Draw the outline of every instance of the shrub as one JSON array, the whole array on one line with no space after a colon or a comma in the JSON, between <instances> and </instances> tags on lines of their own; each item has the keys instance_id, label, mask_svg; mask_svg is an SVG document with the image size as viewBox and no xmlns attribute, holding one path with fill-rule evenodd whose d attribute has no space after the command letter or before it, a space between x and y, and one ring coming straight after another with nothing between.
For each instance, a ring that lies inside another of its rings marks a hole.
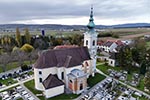
<instances>
[{"instance_id":1,"label":"shrub","mask_svg":"<svg viewBox=\"0 0 150 100\"><path fill-rule=\"evenodd\" d=\"M21 48L22 51L27 52L32 52L30 51L34 50L33 46L32 46L29 44L24 44Z\"/></svg>"},{"instance_id":2,"label":"shrub","mask_svg":"<svg viewBox=\"0 0 150 100\"><path fill-rule=\"evenodd\" d=\"M115 38L119 38L119 35L117 34L112 34L112 37Z\"/></svg>"}]
</instances>

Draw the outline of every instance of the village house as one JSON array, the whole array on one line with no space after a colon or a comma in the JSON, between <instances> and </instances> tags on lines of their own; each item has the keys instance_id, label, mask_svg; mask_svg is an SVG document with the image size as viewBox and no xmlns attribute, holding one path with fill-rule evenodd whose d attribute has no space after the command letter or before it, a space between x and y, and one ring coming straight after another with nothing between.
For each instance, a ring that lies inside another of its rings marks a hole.
<instances>
[{"instance_id":1,"label":"village house","mask_svg":"<svg viewBox=\"0 0 150 100\"><path fill-rule=\"evenodd\" d=\"M118 47L124 46L126 44L124 43L120 40L114 40L116 41L110 40L109 40L105 42L101 41L98 42L98 49L102 51L108 52L109 53L113 52L117 52L116 49Z\"/></svg>"},{"instance_id":2,"label":"village house","mask_svg":"<svg viewBox=\"0 0 150 100\"><path fill-rule=\"evenodd\" d=\"M89 30L85 33L84 34L84 45L83 47L73 46L69 47L63 46L65 47L59 46L54 49L51 49L43 51L40 53L38 59L34 65L34 72L35 88L38 90L43 91L44 94L46 98L49 98L64 93L66 89L70 91L75 94L79 94L86 90L88 85L87 80L87 79L91 74L93 77L96 71L96 63L97 55L96 57L97 51L97 34L94 29L95 25L93 21L94 21L93 16L93 8L91 8L91 12L90 16L89 23L87 26Z\"/></svg>"},{"instance_id":3,"label":"village house","mask_svg":"<svg viewBox=\"0 0 150 100\"><path fill-rule=\"evenodd\" d=\"M109 65L113 67L118 66L117 55L117 53L111 53L109 58L108 61L108 65Z\"/></svg>"}]
</instances>

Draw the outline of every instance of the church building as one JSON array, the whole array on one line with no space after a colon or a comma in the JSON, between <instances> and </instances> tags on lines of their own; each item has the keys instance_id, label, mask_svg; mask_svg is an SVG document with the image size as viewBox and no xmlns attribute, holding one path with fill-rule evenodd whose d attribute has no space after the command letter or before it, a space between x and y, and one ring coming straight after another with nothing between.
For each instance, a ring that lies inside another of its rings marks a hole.
<instances>
[{"instance_id":1,"label":"church building","mask_svg":"<svg viewBox=\"0 0 150 100\"><path fill-rule=\"evenodd\" d=\"M39 54L39 56L35 64L34 65L34 72L35 88L38 90L43 91L44 94L46 98L48 98L59 95L64 93L66 89L70 91L75 94L79 94L86 90L88 85L87 80L91 74L93 77L96 71L96 63L97 43L97 34L94 29L95 26L93 16L93 8L91 8L91 12L89 22L90 23L86 26L88 27L88 31L84 33L84 46L82 47L73 47L75 46L64 48L58 48L46 50Z\"/></svg>"}]
</instances>

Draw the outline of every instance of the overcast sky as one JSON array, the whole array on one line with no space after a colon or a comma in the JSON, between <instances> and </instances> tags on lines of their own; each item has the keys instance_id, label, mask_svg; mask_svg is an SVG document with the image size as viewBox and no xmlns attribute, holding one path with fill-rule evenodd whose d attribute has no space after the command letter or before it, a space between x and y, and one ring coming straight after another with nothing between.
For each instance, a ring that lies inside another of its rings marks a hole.
<instances>
[{"instance_id":1,"label":"overcast sky","mask_svg":"<svg viewBox=\"0 0 150 100\"><path fill-rule=\"evenodd\" d=\"M146 23L150 23L150 0L0 0L0 24L10 24L14 23L27 24L55 24L80 25L85 25L87 24L89 19L90 9L91 4L93 4L94 8L94 20L96 25L110 25L128 23L141 23L145 22Z\"/></svg>"}]
</instances>

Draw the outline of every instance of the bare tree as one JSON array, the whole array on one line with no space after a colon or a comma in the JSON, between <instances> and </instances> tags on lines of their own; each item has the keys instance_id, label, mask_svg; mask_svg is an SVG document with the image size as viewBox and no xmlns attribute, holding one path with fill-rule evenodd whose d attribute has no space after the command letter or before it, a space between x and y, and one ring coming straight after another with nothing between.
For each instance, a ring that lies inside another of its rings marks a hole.
<instances>
[{"instance_id":1,"label":"bare tree","mask_svg":"<svg viewBox=\"0 0 150 100\"><path fill-rule=\"evenodd\" d=\"M0 64L2 68L2 69L4 73L7 69L7 65L11 60L11 59L10 55L6 54L2 54L1 56L0 54Z\"/></svg>"}]
</instances>

